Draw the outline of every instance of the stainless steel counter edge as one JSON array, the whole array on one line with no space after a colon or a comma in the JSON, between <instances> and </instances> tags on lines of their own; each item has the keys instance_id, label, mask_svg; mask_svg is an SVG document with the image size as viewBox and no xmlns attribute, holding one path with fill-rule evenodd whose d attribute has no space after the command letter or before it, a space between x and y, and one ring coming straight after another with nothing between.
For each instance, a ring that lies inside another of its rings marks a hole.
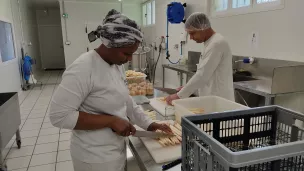
<instances>
[{"instance_id":1,"label":"stainless steel counter edge","mask_svg":"<svg viewBox=\"0 0 304 171\"><path fill-rule=\"evenodd\" d=\"M271 85L269 85L263 80L257 80L255 81L250 81L238 82L234 82L234 88L253 93L261 96L268 97L273 97L277 96L275 94L271 94Z\"/></svg>"},{"instance_id":2,"label":"stainless steel counter edge","mask_svg":"<svg viewBox=\"0 0 304 171\"><path fill-rule=\"evenodd\" d=\"M161 171L162 169L162 164L157 164L154 160L145 146L139 138L135 137L129 137L129 143L130 149L131 149L141 171Z\"/></svg>"},{"instance_id":3,"label":"stainless steel counter edge","mask_svg":"<svg viewBox=\"0 0 304 171\"><path fill-rule=\"evenodd\" d=\"M254 81L248 81L234 82L234 88L246 91L263 96L268 97L273 97L276 95L271 94L271 83L269 83L265 80L256 80ZM176 65L164 64L163 67L166 68L173 70L190 75L191 76L195 74L187 65Z\"/></svg>"},{"instance_id":4,"label":"stainless steel counter edge","mask_svg":"<svg viewBox=\"0 0 304 171\"><path fill-rule=\"evenodd\" d=\"M139 138L135 137L129 137L129 145L132 152L138 164L141 171L161 171L162 169L162 164L157 164L154 160L145 146ZM158 90L154 90L154 96L152 97L148 97L149 99L159 97L163 97L169 95L165 93ZM149 104L145 104L140 106L144 109L142 110L148 110L153 109L151 105Z\"/></svg>"}]
</instances>

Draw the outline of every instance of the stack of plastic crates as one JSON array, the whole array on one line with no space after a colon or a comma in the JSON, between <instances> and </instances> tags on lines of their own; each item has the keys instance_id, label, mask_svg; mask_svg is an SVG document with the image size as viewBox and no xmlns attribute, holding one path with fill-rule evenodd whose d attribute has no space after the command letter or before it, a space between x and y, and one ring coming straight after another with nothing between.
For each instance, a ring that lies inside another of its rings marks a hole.
<instances>
[{"instance_id":1,"label":"stack of plastic crates","mask_svg":"<svg viewBox=\"0 0 304 171\"><path fill-rule=\"evenodd\" d=\"M296 120L304 121L304 116L298 113L276 106L265 107L245 110L226 112L214 114L190 116L182 118L183 137L182 148L182 170L185 171L304 171L304 130L295 125Z\"/></svg>"}]
</instances>

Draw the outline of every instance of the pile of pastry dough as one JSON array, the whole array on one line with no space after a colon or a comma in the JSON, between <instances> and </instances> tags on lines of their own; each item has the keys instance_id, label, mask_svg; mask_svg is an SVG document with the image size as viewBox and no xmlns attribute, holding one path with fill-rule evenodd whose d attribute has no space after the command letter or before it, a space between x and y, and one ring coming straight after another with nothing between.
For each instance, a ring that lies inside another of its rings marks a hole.
<instances>
[{"instance_id":1,"label":"pile of pastry dough","mask_svg":"<svg viewBox=\"0 0 304 171\"><path fill-rule=\"evenodd\" d=\"M137 77L146 76L144 73L138 72L131 70L127 70L129 71L126 71L125 75L126 73L126 77Z\"/></svg>"},{"instance_id":2,"label":"pile of pastry dough","mask_svg":"<svg viewBox=\"0 0 304 171\"><path fill-rule=\"evenodd\" d=\"M143 73L139 72L131 71L133 70L129 70L125 72L126 76L126 79L129 85L134 83L139 84L146 81L146 79L147 75Z\"/></svg>"},{"instance_id":3,"label":"pile of pastry dough","mask_svg":"<svg viewBox=\"0 0 304 171\"><path fill-rule=\"evenodd\" d=\"M169 146L180 145L182 141L182 129L181 125L175 122L174 125L170 124L167 125L170 126L170 127L172 131L175 136L174 137L166 138L161 138L157 139L159 143L160 144L164 147ZM158 130L157 132L162 132Z\"/></svg>"},{"instance_id":4,"label":"pile of pastry dough","mask_svg":"<svg viewBox=\"0 0 304 171\"><path fill-rule=\"evenodd\" d=\"M139 83L132 83L128 85L129 92L131 96L135 96L144 95L142 96L150 95L150 96L154 94L153 84L148 82L144 82L146 81Z\"/></svg>"}]
</instances>

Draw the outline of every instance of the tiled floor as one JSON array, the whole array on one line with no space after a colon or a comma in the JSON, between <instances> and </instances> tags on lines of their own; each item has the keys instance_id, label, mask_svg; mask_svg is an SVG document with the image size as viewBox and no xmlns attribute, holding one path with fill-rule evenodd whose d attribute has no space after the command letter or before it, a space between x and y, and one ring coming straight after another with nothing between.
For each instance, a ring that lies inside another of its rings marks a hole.
<instances>
[{"instance_id":1,"label":"tiled floor","mask_svg":"<svg viewBox=\"0 0 304 171\"><path fill-rule=\"evenodd\" d=\"M19 150L15 142L15 137L12 139L3 151L3 155L5 159L9 171L74 171L70 154L70 139L71 131L67 130L60 130L52 126L47 115L50 101L54 91L60 82L62 72L58 71L47 71L37 76L39 81L44 83L42 87L38 86L31 90L19 93L19 98L22 122L20 126L22 141L22 146ZM139 170L135 161L132 156L130 150L128 150L128 171L137 171Z\"/></svg>"}]
</instances>

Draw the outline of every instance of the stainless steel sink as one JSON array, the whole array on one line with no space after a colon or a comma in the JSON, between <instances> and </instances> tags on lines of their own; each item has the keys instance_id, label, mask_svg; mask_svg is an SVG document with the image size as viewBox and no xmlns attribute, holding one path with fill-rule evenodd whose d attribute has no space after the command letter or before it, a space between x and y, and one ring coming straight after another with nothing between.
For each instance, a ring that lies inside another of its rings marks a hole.
<instances>
[{"instance_id":1,"label":"stainless steel sink","mask_svg":"<svg viewBox=\"0 0 304 171\"><path fill-rule=\"evenodd\" d=\"M233 77L233 82L249 81L258 80L254 78L249 76L240 75L234 74Z\"/></svg>"}]
</instances>

